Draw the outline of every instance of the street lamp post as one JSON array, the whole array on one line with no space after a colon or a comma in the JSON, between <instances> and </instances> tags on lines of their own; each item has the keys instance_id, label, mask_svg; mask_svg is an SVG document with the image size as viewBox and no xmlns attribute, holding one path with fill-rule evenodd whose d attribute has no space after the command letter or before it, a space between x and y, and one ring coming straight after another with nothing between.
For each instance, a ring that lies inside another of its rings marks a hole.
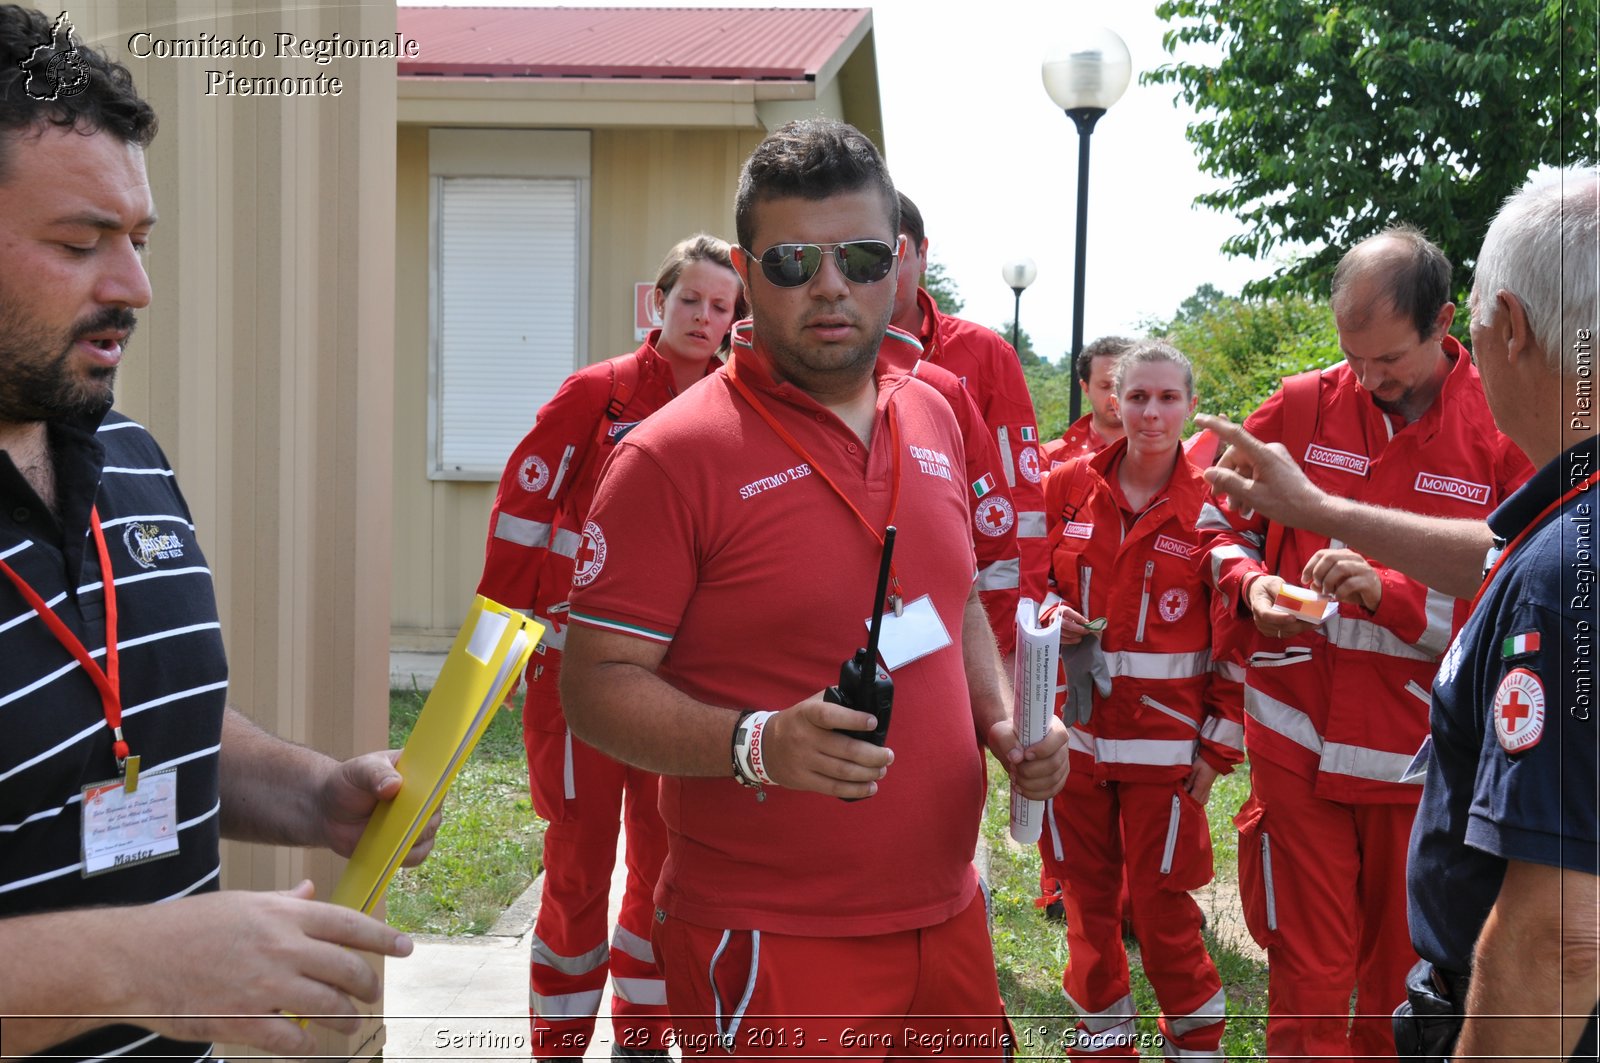
<instances>
[{"instance_id":1,"label":"street lamp post","mask_svg":"<svg viewBox=\"0 0 1600 1063\"><path fill-rule=\"evenodd\" d=\"M1015 300L1012 345L1017 352L1020 360L1019 336L1020 332L1020 298L1024 290L1033 283L1037 275L1036 265L1032 259L1024 258L1010 261L1002 267L1002 278L1014 293Z\"/></svg>"},{"instance_id":2,"label":"street lamp post","mask_svg":"<svg viewBox=\"0 0 1600 1063\"><path fill-rule=\"evenodd\" d=\"M1096 122L1123 94L1131 77L1131 58L1123 40L1111 30L1102 28L1081 34L1045 58L1041 71L1046 91L1073 121L1080 135L1075 259L1070 416L1074 422L1080 417L1081 395L1075 366L1083 345L1084 296L1090 140Z\"/></svg>"}]
</instances>

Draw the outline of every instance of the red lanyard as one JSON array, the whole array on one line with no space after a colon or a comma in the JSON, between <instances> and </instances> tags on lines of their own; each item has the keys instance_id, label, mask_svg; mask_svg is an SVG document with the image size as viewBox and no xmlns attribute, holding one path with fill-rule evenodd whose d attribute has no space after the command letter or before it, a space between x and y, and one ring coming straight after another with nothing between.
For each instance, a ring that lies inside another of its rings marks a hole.
<instances>
[{"instance_id":1,"label":"red lanyard","mask_svg":"<svg viewBox=\"0 0 1600 1063\"><path fill-rule=\"evenodd\" d=\"M1553 511L1558 509L1575 496L1600 481L1600 470L1597 470L1546 507L1502 550L1485 576L1469 607L1469 616L1473 613L1501 565L1507 560L1529 534L1541 526L1548 515Z\"/></svg>"},{"instance_id":2,"label":"red lanyard","mask_svg":"<svg viewBox=\"0 0 1600 1063\"><path fill-rule=\"evenodd\" d=\"M106 619L105 624L105 668L101 668L76 636L33 588L4 561L0 559L0 568L61 644L79 663L99 691L107 723L114 735L114 752L119 773L125 771L130 749L123 736L121 725L122 712L117 634L117 607L110 559L97 509L91 508L91 527L97 548L103 582Z\"/></svg>"},{"instance_id":3,"label":"red lanyard","mask_svg":"<svg viewBox=\"0 0 1600 1063\"><path fill-rule=\"evenodd\" d=\"M738 376L735 370L736 358L731 358L727 364L727 375L741 395L797 456L819 475L852 512L881 547L885 540L884 534L869 522L854 503L790 432L776 420L754 393ZM897 417L893 401L888 404L887 415L891 447L891 502L885 526L894 525L898 505L901 477L901 451ZM891 562L891 595L897 603L901 598L900 585Z\"/></svg>"}]
</instances>

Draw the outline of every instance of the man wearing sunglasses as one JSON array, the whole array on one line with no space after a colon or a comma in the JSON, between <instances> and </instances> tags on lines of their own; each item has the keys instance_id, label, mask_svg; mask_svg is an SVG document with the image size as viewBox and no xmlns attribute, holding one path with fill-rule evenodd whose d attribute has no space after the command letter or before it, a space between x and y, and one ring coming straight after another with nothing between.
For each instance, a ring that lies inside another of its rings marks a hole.
<instances>
[{"instance_id":1,"label":"man wearing sunglasses","mask_svg":"<svg viewBox=\"0 0 1600 1063\"><path fill-rule=\"evenodd\" d=\"M562 691L573 733L619 759L660 773L670 847L658 890L654 943L685 1055L924 1054L1001 1057L1010 1040L972 860L984 792L984 749L994 752L1020 793L1037 798L1057 792L1065 778L1065 733L1057 720L1045 741L1021 750L1009 721L1011 698L974 584L976 573L958 429L946 399L912 375L891 371L881 348L915 341L888 329L900 249L895 191L877 149L853 127L819 119L789 124L769 136L749 158L739 185L735 263L746 284L754 321L737 329L730 364L635 430L619 445L600 482L585 539L593 553L575 580ZM861 739L876 717L824 699L823 689L866 640L870 614L885 611L881 652L894 686L892 725L882 746ZM886 601L874 595L887 527L897 529Z\"/></svg>"}]
</instances>

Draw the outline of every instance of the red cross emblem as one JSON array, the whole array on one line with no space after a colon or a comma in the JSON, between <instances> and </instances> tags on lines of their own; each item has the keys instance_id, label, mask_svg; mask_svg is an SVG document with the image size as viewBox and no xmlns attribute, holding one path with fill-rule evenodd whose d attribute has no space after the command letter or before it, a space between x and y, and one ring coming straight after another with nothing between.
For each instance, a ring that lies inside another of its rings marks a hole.
<instances>
[{"instance_id":1,"label":"red cross emblem","mask_svg":"<svg viewBox=\"0 0 1600 1063\"><path fill-rule=\"evenodd\" d=\"M579 544L574 553L574 565L573 584L580 587L592 582L599 574L605 562L607 549L604 536L598 524L591 520L585 523Z\"/></svg>"},{"instance_id":2,"label":"red cross emblem","mask_svg":"<svg viewBox=\"0 0 1600 1063\"><path fill-rule=\"evenodd\" d=\"M1040 459L1038 450L1034 447L1030 446L1024 448L1019 454L1017 459L1018 469L1026 479L1033 483L1038 483L1040 479Z\"/></svg>"},{"instance_id":3,"label":"red cross emblem","mask_svg":"<svg viewBox=\"0 0 1600 1063\"><path fill-rule=\"evenodd\" d=\"M1528 718L1531 713L1531 704L1524 702L1523 697L1520 691L1513 690L1509 697L1506 705L1501 711L1501 718L1507 722L1507 730L1514 733L1521 720Z\"/></svg>"},{"instance_id":4,"label":"red cross emblem","mask_svg":"<svg viewBox=\"0 0 1600 1063\"><path fill-rule=\"evenodd\" d=\"M1497 739L1504 750L1509 753L1523 752L1537 744L1541 739L1545 722L1545 695L1542 682L1536 674L1526 669L1518 668L1507 673L1500 683L1495 693L1492 716Z\"/></svg>"},{"instance_id":5,"label":"red cross emblem","mask_svg":"<svg viewBox=\"0 0 1600 1063\"><path fill-rule=\"evenodd\" d=\"M978 531L989 537L998 537L1004 534L1013 526L1015 519L1014 511L1009 501L999 497L991 497L981 502L975 514L975 523Z\"/></svg>"},{"instance_id":6,"label":"red cross emblem","mask_svg":"<svg viewBox=\"0 0 1600 1063\"><path fill-rule=\"evenodd\" d=\"M586 531L575 554L575 560L578 566L585 566L594 561L596 556L595 541Z\"/></svg>"}]
</instances>

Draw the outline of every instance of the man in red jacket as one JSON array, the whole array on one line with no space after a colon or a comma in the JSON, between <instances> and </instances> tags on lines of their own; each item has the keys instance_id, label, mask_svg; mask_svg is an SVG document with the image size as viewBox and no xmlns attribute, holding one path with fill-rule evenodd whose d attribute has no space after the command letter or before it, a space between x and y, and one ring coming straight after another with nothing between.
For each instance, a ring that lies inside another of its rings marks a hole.
<instances>
[{"instance_id":1,"label":"man in red jacket","mask_svg":"<svg viewBox=\"0 0 1600 1063\"><path fill-rule=\"evenodd\" d=\"M965 384L994 437L1001 457L1006 484L1014 498L1016 533L1021 556L1020 594L1042 602L1048 565L1041 480L1043 469L1038 444L1036 417L1018 356L1010 344L989 328L940 312L931 296L919 284L926 267L928 243L922 216L916 205L903 193L898 193L900 214L899 233L906 239L890 324L918 338L924 347L923 359L950 371Z\"/></svg>"},{"instance_id":2,"label":"man in red jacket","mask_svg":"<svg viewBox=\"0 0 1600 1063\"><path fill-rule=\"evenodd\" d=\"M1404 976L1416 959L1406 926L1404 861L1422 777L1410 767L1428 731L1428 692L1440 657L1465 616L1466 604L1368 559L1325 536L1227 515L1208 504L1200 528L1215 531L1201 564L1238 617L1253 620L1256 634L1245 681L1246 743L1252 762L1252 794L1238 816L1241 895L1251 933L1268 951L1270 971L1267 1047L1271 1058L1393 1055L1388 1016L1405 997ZM1345 364L1291 379L1245 423L1258 438L1283 443L1311 480L1330 494L1438 516L1484 517L1530 473L1526 458L1495 429L1471 357L1447 332L1453 317L1449 262L1418 230L1402 226L1365 241L1346 254L1335 273L1331 298ZM1326 619L1312 621L1275 604L1284 585L1306 586L1338 602ZM1356 1018L1347 1019L1351 989L1356 991Z\"/></svg>"}]
</instances>

